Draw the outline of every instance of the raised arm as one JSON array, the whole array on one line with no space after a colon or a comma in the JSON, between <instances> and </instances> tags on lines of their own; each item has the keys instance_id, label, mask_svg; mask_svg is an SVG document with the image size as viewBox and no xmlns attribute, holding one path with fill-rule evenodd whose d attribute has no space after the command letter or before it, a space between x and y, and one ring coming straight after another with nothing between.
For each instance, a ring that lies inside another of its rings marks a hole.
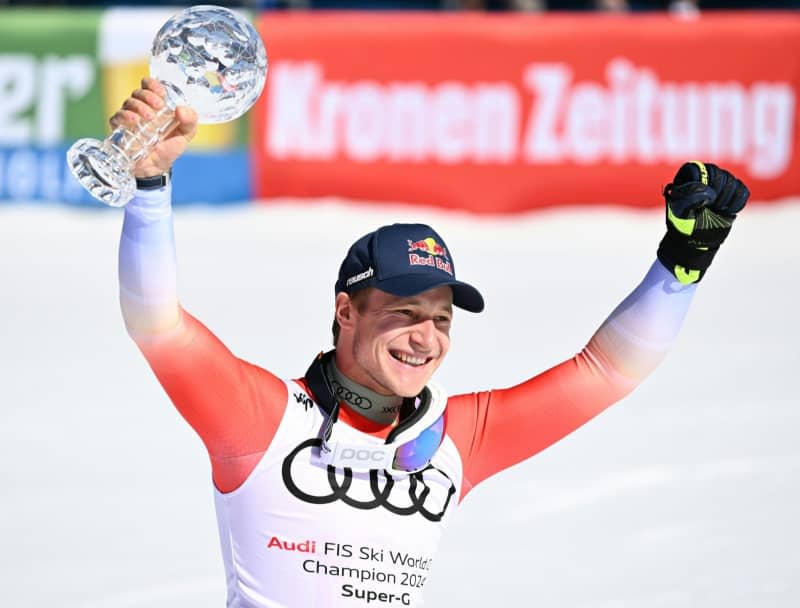
<instances>
[{"instance_id":1,"label":"raised arm","mask_svg":"<svg viewBox=\"0 0 800 608\"><path fill-rule=\"evenodd\" d=\"M451 415L447 429L460 449L465 466L464 493L489 476L529 457L551 445L588 421L630 392L662 360L678 333L696 288L682 285L656 260L640 284L608 317L581 352L574 357L515 387L453 397L449 404Z\"/></svg>"},{"instance_id":2,"label":"raised arm","mask_svg":"<svg viewBox=\"0 0 800 608\"><path fill-rule=\"evenodd\" d=\"M667 203L667 233L659 246L658 257L641 283L609 316L582 351L574 357L515 387L454 397L449 402L448 432L460 450L465 467L462 496L478 483L492 474L528 458L572 432L633 390L660 362L677 336L696 288L749 194L743 184L714 165L686 163L665 192Z\"/></svg>"},{"instance_id":3,"label":"raised arm","mask_svg":"<svg viewBox=\"0 0 800 608\"><path fill-rule=\"evenodd\" d=\"M134 199L126 206L119 252L120 301L126 327L179 412L199 434L210 454L214 480L220 491L231 491L240 485L257 463L273 436L286 403L286 389L284 383L268 372L238 359L204 326L181 308L177 293L177 268L170 196L171 186L152 190L138 190ZM182 153L196 130L196 115L186 108L178 108L178 126L135 170L136 177L148 177L169 172L175 159ZM148 117L163 104L163 89L157 81L146 79L111 119L112 126L134 126L140 119Z\"/></svg>"},{"instance_id":4,"label":"raised arm","mask_svg":"<svg viewBox=\"0 0 800 608\"><path fill-rule=\"evenodd\" d=\"M131 336L142 340L166 335L180 330L181 314L178 302L176 282L176 261L172 222L171 191L169 187L136 191L136 196L126 207L120 248L119 265L121 305L126 326ZM138 180L169 174L175 161L185 150L198 129L196 112L181 106L175 113L177 126L161 140L151 153L137 163L133 173ZM141 122L152 119L164 105L165 90L159 82L151 78L144 78L140 89L136 89L109 121L113 130L122 127L132 130Z\"/></svg>"}]
</instances>

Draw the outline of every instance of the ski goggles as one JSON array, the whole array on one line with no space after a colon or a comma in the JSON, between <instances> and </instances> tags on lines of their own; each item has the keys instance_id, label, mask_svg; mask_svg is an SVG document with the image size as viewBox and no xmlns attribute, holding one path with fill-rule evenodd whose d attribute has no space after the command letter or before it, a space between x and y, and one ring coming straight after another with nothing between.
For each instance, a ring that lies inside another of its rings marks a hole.
<instances>
[{"instance_id":1,"label":"ski goggles","mask_svg":"<svg viewBox=\"0 0 800 608\"><path fill-rule=\"evenodd\" d=\"M383 470L387 472L401 475L418 472L428 466L444 440L446 425L446 396L435 384L429 384L417 399L416 409L391 431L384 444L339 442L332 437L337 415L329 416L322 434L322 444L320 448L320 462L339 468L348 468L355 471Z\"/></svg>"}]
</instances>

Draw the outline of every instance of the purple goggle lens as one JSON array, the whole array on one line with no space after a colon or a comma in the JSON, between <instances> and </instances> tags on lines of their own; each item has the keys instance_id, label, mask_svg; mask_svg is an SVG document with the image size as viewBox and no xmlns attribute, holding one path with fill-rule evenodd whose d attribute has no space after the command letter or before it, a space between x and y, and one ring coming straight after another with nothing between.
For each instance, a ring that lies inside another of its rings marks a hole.
<instances>
[{"instance_id":1,"label":"purple goggle lens","mask_svg":"<svg viewBox=\"0 0 800 608\"><path fill-rule=\"evenodd\" d=\"M439 448L444 438L446 417L446 410L436 421L424 430L414 439L400 445L396 449L392 465L393 469L406 472L415 472L427 466Z\"/></svg>"}]
</instances>

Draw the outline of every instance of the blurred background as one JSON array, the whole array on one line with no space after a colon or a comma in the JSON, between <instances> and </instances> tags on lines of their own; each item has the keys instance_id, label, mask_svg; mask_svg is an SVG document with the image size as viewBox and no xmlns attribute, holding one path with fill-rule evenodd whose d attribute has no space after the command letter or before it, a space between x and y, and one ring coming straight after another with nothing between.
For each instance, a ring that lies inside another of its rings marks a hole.
<instances>
[{"instance_id":1,"label":"blurred background","mask_svg":"<svg viewBox=\"0 0 800 608\"><path fill-rule=\"evenodd\" d=\"M479 286L488 301L483 315L456 315L453 349L439 377L451 394L512 385L573 355L648 269L664 229L662 189L683 161L697 158L722 165L746 181L754 195L699 290L682 334L666 361L633 395L546 452L490 480L469 494L446 535L426 592L428 605L585 608L796 607L800 601L800 476L798 363L800 280L800 171L797 97L800 83L800 2L567 0L263 0L222 4L244 11L264 38L270 62L265 90L255 108L237 122L205 126L175 168L174 199L181 300L238 355L288 378L300 376L312 355L328 347L334 276L350 242L380 224L418 220L434 225L457 254L459 276ZM158 28L184 4L153 2L0 2L0 534L0 606L71 608L208 607L224 605L224 586L207 459L200 442L170 404L123 329L117 301L116 252L122 214L93 201L69 175L64 153L77 138L108 136L107 120L148 70L149 47Z\"/></svg>"},{"instance_id":2,"label":"blurred background","mask_svg":"<svg viewBox=\"0 0 800 608\"><path fill-rule=\"evenodd\" d=\"M770 9L797 8L799 3L795 0L768 0L761 2L750 0L517 0L401 0L394 1L348 0L241 0L219 2L218 5L236 8L259 10L272 9L330 9L451 10L528 11L612 11L616 12L639 11L668 11L682 13L696 13L701 10L754 9ZM155 0L108 2L101 2L89 0L55 1L23 0L4 0L0 5L21 6L90 6L94 7L130 5L135 6L162 6L166 4ZM191 3L171 2L171 6L187 6Z\"/></svg>"}]
</instances>

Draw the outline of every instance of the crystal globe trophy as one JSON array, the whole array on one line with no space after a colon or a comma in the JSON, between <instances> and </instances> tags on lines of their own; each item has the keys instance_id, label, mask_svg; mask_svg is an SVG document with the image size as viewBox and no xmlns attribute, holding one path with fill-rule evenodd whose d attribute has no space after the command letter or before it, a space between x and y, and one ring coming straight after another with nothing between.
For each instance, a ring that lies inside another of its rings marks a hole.
<instances>
[{"instance_id":1,"label":"crystal globe trophy","mask_svg":"<svg viewBox=\"0 0 800 608\"><path fill-rule=\"evenodd\" d=\"M175 108L180 105L190 106L197 112L199 123L210 124L230 121L239 117L252 107L263 89L267 70L267 58L263 42L254 28L247 20L228 9L218 6L203 5L190 7L170 18L154 37L150 61L150 75L158 79L167 90L164 106L149 120L140 122L134 129L118 128L104 141L87 138L76 141L67 153L67 162L72 173L86 190L101 202L114 207L122 207L133 197L136 186L133 170L136 163L147 156L163 136L176 127Z\"/></svg>"}]
</instances>

